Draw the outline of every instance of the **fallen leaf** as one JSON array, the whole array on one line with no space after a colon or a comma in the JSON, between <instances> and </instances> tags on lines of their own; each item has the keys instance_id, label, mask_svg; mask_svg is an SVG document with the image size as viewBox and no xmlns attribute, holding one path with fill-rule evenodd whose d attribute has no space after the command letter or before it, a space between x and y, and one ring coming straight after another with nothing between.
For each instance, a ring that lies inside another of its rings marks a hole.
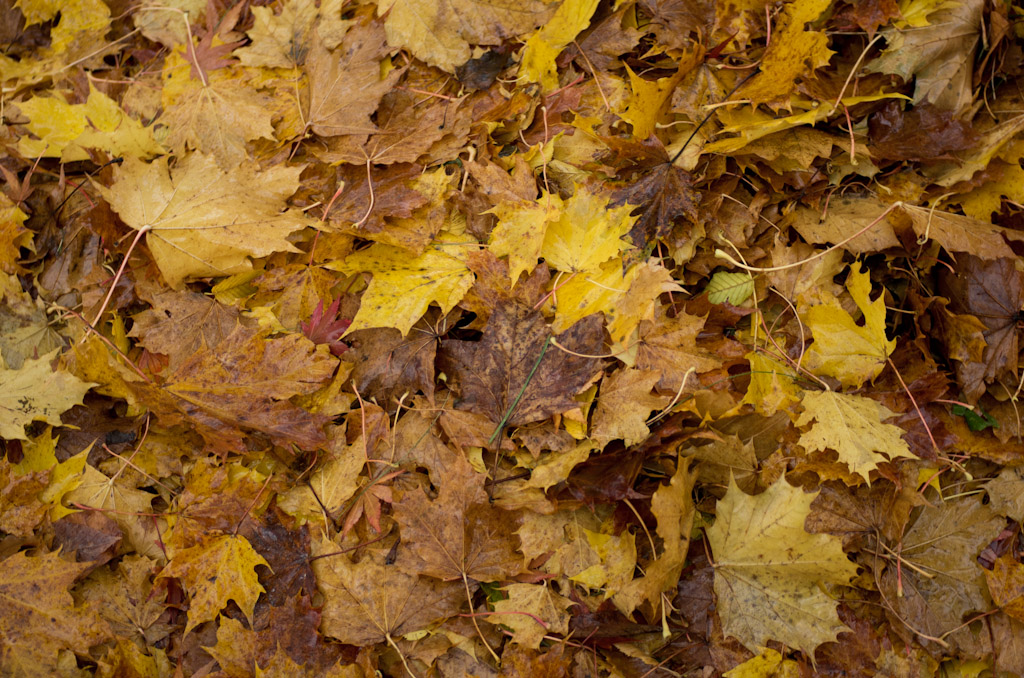
<instances>
[{"instance_id":1,"label":"fallen leaf","mask_svg":"<svg viewBox=\"0 0 1024 678\"><path fill-rule=\"evenodd\" d=\"M651 512L657 520L657 535L661 539L662 549L659 554L652 554L652 560L644 565L643 576L635 578L614 595L613 601L624 614L630 614L641 606L648 619L657 619L656 614L660 613L664 631L668 629L666 620L669 613L664 601L665 593L676 587L685 563L696 509L691 495L698 475L691 466L691 462L681 458L669 483L658 487L651 498Z\"/></svg>"},{"instance_id":2,"label":"fallen leaf","mask_svg":"<svg viewBox=\"0 0 1024 678\"><path fill-rule=\"evenodd\" d=\"M580 187L572 197L565 201L559 219L549 224L545 232L540 254L554 269L568 273L589 271L614 258L630 246L620 239L632 226L633 220L629 215L631 209L626 206L608 208L608 199Z\"/></svg>"},{"instance_id":3,"label":"fallen leaf","mask_svg":"<svg viewBox=\"0 0 1024 678\"><path fill-rule=\"evenodd\" d=\"M437 3L420 0L387 0L376 7L378 16L386 16L385 25L388 43L397 47L404 48L426 63L449 72L471 59L470 45L496 45L506 38L518 37L546 23L556 8L540 0L501 0L497 2L482 2L478 0L447 0Z\"/></svg>"},{"instance_id":4,"label":"fallen leaf","mask_svg":"<svg viewBox=\"0 0 1024 678\"><path fill-rule=\"evenodd\" d=\"M321 627L325 635L353 645L367 645L394 638L403 634L420 630L437 621L456 614L465 597L462 586L454 582L443 582L409 573L397 565L386 563L387 552L369 549L355 564L334 543L314 541L313 565L321 592L325 600Z\"/></svg>"},{"instance_id":5,"label":"fallen leaf","mask_svg":"<svg viewBox=\"0 0 1024 678\"><path fill-rule=\"evenodd\" d=\"M222 170L230 171L249 158L247 144L253 140L273 138L271 106L272 96L256 89L253 82L254 74L230 69L217 69L202 78L193 77L193 67L180 46L165 59L162 76L163 84L161 94L164 111L163 122L169 125L170 133L164 142L180 156L191 150L213 157Z\"/></svg>"},{"instance_id":6,"label":"fallen leaf","mask_svg":"<svg viewBox=\"0 0 1024 678\"><path fill-rule=\"evenodd\" d=\"M847 559L837 538L823 534L809 534L803 527L816 494L808 494L780 479L763 493L754 497L744 494L732 480L725 497L718 502L716 523L706 531L715 561L714 585L724 632L735 637L751 650L764 647L769 640L777 640L810 655L819 644L835 640L837 634L845 629L835 611L835 601L820 586L847 586L858 568Z\"/></svg>"},{"instance_id":7,"label":"fallen leaf","mask_svg":"<svg viewBox=\"0 0 1024 678\"><path fill-rule=\"evenodd\" d=\"M971 82L973 57L981 32L983 2L979 0L968 0L954 6L943 3L923 3L923 7L938 9L927 15L927 21L903 30L895 27L881 30L887 46L881 57L872 61L867 71L899 74L906 82L915 81L914 103L930 102L939 108L959 113L971 102Z\"/></svg>"},{"instance_id":8,"label":"fallen leaf","mask_svg":"<svg viewBox=\"0 0 1024 678\"><path fill-rule=\"evenodd\" d=\"M250 270L250 258L265 256L277 251L297 251L285 237L309 224L303 214L293 210L282 211L285 201L298 187L299 168L276 167L261 173L255 165L244 164L228 174L221 170L211 156L192 154L185 156L171 169L165 156L149 164L130 158L115 170L111 187L99 189L114 209L129 226L147 234L147 243L165 279L172 288L181 289L185 280L198 277L223 276Z\"/></svg>"},{"instance_id":9,"label":"fallen leaf","mask_svg":"<svg viewBox=\"0 0 1024 678\"><path fill-rule=\"evenodd\" d=\"M75 405L81 403L84 396L94 384L82 381L62 369L55 371L49 366L59 351L55 350L37 359L26 359L19 370L7 369L0 355L0 437L10 440L29 440L25 433L25 426L34 421L43 421L55 425L61 425L60 415Z\"/></svg>"},{"instance_id":10,"label":"fallen leaf","mask_svg":"<svg viewBox=\"0 0 1024 678\"><path fill-rule=\"evenodd\" d=\"M444 314L448 314L472 286L473 275L464 262L467 248L454 244L447 246L442 241L429 248L420 256L412 258L404 250L386 245L376 244L367 249L350 255L340 262L334 263L327 267L349 273L364 271L372 273L373 278L362 297L360 307L347 331L346 336L358 330L383 327L395 327L406 337L412 327L426 312L431 303L437 303Z\"/></svg>"},{"instance_id":11,"label":"fallen leaf","mask_svg":"<svg viewBox=\"0 0 1024 678\"><path fill-rule=\"evenodd\" d=\"M597 0L568 0L561 3L552 17L535 33L526 40L520 63L519 78L527 82L538 82L545 94L558 88L557 72L555 60L564 48L573 42L577 35L588 27L598 4Z\"/></svg>"},{"instance_id":12,"label":"fallen leaf","mask_svg":"<svg viewBox=\"0 0 1024 678\"><path fill-rule=\"evenodd\" d=\"M178 578L189 593L188 623L185 628L186 634L201 623L215 619L231 599L237 604L252 625L253 613L257 598L264 590L258 581L255 569L259 565L268 566L267 561L255 551L245 538L237 535L206 536L199 544L173 554L168 564L159 574L159 578Z\"/></svg>"},{"instance_id":13,"label":"fallen leaf","mask_svg":"<svg viewBox=\"0 0 1024 678\"><path fill-rule=\"evenodd\" d=\"M924 506L900 538L899 555L902 561L902 596L896 596L898 584L895 564L888 565L879 577L879 587L898 613L918 631L935 637L946 636L946 642L956 643L969 642L969 631L963 628L962 621L970 613L990 609L984 572L977 562L978 554L1002 527L1004 520L973 495L939 502L936 506Z\"/></svg>"},{"instance_id":14,"label":"fallen leaf","mask_svg":"<svg viewBox=\"0 0 1024 678\"><path fill-rule=\"evenodd\" d=\"M463 457L456 457L456 463L447 469L437 498L431 501L420 488L410 491L394 505L395 517L401 528L403 543L407 544L411 557L408 567L415 573L447 581L469 580L489 582L508 578L522 570L522 557L516 552L514 514L492 507L483 488L483 479Z\"/></svg>"},{"instance_id":15,"label":"fallen leaf","mask_svg":"<svg viewBox=\"0 0 1024 678\"><path fill-rule=\"evenodd\" d=\"M328 50L338 46L352 22L341 19L343 0L327 0L318 6L309 0L292 0L283 5L277 14L272 7L252 7L253 26L247 33L251 44L233 52L243 65L273 68L293 68L303 64L313 46L313 36L314 30Z\"/></svg>"},{"instance_id":16,"label":"fallen leaf","mask_svg":"<svg viewBox=\"0 0 1024 678\"><path fill-rule=\"evenodd\" d=\"M847 464L851 472L858 474L870 482L870 471L876 469L879 463L903 457L915 458L902 436L904 430L883 421L896 415L877 401L860 396L829 391L805 391L801 402L805 410L794 423L798 427L804 426L814 420L815 424L800 437L800 444L808 451L833 449L838 452L840 462ZM880 458L879 453L886 455Z\"/></svg>"},{"instance_id":17,"label":"fallen leaf","mask_svg":"<svg viewBox=\"0 0 1024 678\"><path fill-rule=\"evenodd\" d=\"M602 382L593 419L592 436L602 447L612 440L621 439L627 447L643 441L650 432L646 421L652 411L667 406L672 398L652 394L652 390L661 378L660 371L635 369L618 371L610 376L606 376Z\"/></svg>"},{"instance_id":18,"label":"fallen leaf","mask_svg":"<svg viewBox=\"0 0 1024 678\"><path fill-rule=\"evenodd\" d=\"M513 642L537 650L546 635L567 633L570 615L565 611L573 604L571 600L554 592L546 584L511 584L501 590L507 597L494 603L495 614L486 618L491 623L500 624L511 629Z\"/></svg>"},{"instance_id":19,"label":"fallen leaf","mask_svg":"<svg viewBox=\"0 0 1024 678\"><path fill-rule=\"evenodd\" d=\"M384 37L384 31L378 22L352 27L334 52L328 50L318 32L314 31L305 66L309 77L309 96L307 124L313 133L326 137L348 134L369 134L376 129L370 118L385 93L392 89L400 71L394 70L386 77L381 77L381 60L389 51L389 44Z\"/></svg>"},{"instance_id":20,"label":"fallen leaf","mask_svg":"<svg viewBox=\"0 0 1024 678\"><path fill-rule=\"evenodd\" d=\"M90 566L86 564L65 562L54 552L31 558L22 551L0 561L0 616L4 621L0 637L0 670L6 675L30 678L53 676L58 670L58 653L66 649L86 656L90 647L111 637L110 630L100 618L95 607L89 604L76 605L68 589Z\"/></svg>"},{"instance_id":21,"label":"fallen leaf","mask_svg":"<svg viewBox=\"0 0 1024 678\"><path fill-rule=\"evenodd\" d=\"M895 340L887 339L885 317L886 312L884 299L870 300L871 283L869 274L860 270L857 264L851 270L846 284L851 296L864 317L864 324L860 325L842 308L837 300L826 292L822 295L823 302L803 309L800 315L811 331L815 340L806 354L808 367L816 374L835 377L846 387L859 387L867 380L878 376L896 345Z\"/></svg>"},{"instance_id":22,"label":"fallen leaf","mask_svg":"<svg viewBox=\"0 0 1024 678\"><path fill-rule=\"evenodd\" d=\"M831 3L827 0L813 0L809 2L795 2L785 5L774 32L773 39L760 63L760 73L740 89L737 95L750 100L755 106L764 103L775 109L790 107L790 98L799 86L799 80L813 76L815 70L828 65L834 52L828 48L828 38L823 32L805 29L808 23L816 21Z\"/></svg>"},{"instance_id":23,"label":"fallen leaf","mask_svg":"<svg viewBox=\"0 0 1024 678\"><path fill-rule=\"evenodd\" d=\"M574 405L573 397L595 379L602 367L598 359L563 353L549 344L555 341L566 350L586 356L601 353L600 335L595 330L602 324L599 316L588 316L555 338L551 336L541 314L517 302L494 309L481 342L446 340L441 343L440 367L452 377L462 399L460 407L489 416L496 423L503 421L505 426L516 426L536 421L571 409Z\"/></svg>"},{"instance_id":24,"label":"fallen leaf","mask_svg":"<svg viewBox=\"0 0 1024 678\"><path fill-rule=\"evenodd\" d=\"M945 270L939 274L939 292L951 300L948 307L953 313L973 315L985 326L982 335L986 347L980 361L967 360L956 363L957 380L963 390L965 399L970 403L975 403L989 385L1008 375L1016 382L1018 343L1017 333L1018 313L1024 305L1024 278L1015 268L1014 259L1002 258L989 261L970 254L963 254L954 272Z\"/></svg>"}]
</instances>

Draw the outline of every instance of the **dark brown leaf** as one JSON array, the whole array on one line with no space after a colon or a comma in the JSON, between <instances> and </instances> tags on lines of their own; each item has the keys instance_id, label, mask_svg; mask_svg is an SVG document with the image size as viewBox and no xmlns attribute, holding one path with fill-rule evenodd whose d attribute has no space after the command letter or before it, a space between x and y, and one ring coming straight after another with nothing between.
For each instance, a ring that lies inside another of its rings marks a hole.
<instances>
[{"instance_id":1,"label":"dark brown leaf","mask_svg":"<svg viewBox=\"0 0 1024 678\"><path fill-rule=\"evenodd\" d=\"M688 172L665 161L653 167L650 171L613 193L611 206L629 204L638 206L632 213L639 216L628 235L633 244L642 251L648 251L656 241L667 236L677 221L683 219L695 223L697 218L696 206L697 196L693 188L692 178Z\"/></svg>"},{"instance_id":2,"label":"dark brown leaf","mask_svg":"<svg viewBox=\"0 0 1024 678\"><path fill-rule=\"evenodd\" d=\"M1010 394L1016 386L1016 376L1018 353L1018 339L1017 326L1024 303L1024 281L1013 260L1007 258L987 260L968 254L958 254L954 272L939 267L939 293L950 299L949 310L955 313L974 315L987 328L983 333L986 347L981 361L963 361L956 364L957 380L968 402L974 404L989 385L1006 376L1013 376Z\"/></svg>"},{"instance_id":3,"label":"dark brown leaf","mask_svg":"<svg viewBox=\"0 0 1024 678\"><path fill-rule=\"evenodd\" d=\"M600 315L591 315L579 321L548 344L550 332L540 312L519 303L513 302L495 309L480 342L448 340L442 342L440 366L450 376L461 397L458 407L486 415L498 424L508 412L507 427L534 422L574 407L573 397L595 379L602 367L601 361L563 352L553 345L554 341L569 351L586 355L600 354L603 341Z\"/></svg>"},{"instance_id":4,"label":"dark brown leaf","mask_svg":"<svg viewBox=\"0 0 1024 678\"><path fill-rule=\"evenodd\" d=\"M951 158L953 153L971 148L979 139L969 123L955 118L952 112L936 108L926 104L918 106L909 111L904 111L899 103L891 101L869 119L870 149L875 156L886 159L927 161Z\"/></svg>"}]
</instances>

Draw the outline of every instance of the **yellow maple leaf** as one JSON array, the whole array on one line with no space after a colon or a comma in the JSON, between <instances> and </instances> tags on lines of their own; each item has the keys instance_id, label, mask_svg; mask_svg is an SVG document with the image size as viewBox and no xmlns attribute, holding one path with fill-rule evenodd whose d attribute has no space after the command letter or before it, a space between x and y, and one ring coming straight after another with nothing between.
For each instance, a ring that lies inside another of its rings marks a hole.
<instances>
[{"instance_id":1,"label":"yellow maple leaf","mask_svg":"<svg viewBox=\"0 0 1024 678\"><path fill-rule=\"evenodd\" d=\"M591 270L616 257L631 246L620 238L629 231L636 219L630 215L634 208L630 204L608 209L608 198L591 192L586 187L577 187L574 195L565 201L563 210L558 220L548 226L541 249L541 255L556 270L566 272L579 272Z\"/></svg>"},{"instance_id":2,"label":"yellow maple leaf","mask_svg":"<svg viewBox=\"0 0 1024 678\"><path fill-rule=\"evenodd\" d=\"M539 82L544 93L551 92L559 87L555 60L564 48L572 42L580 32L589 26L591 17L599 4L599 0L565 0L558 8L553 17L526 41L519 70L519 78L527 82Z\"/></svg>"},{"instance_id":3,"label":"yellow maple leaf","mask_svg":"<svg viewBox=\"0 0 1024 678\"><path fill-rule=\"evenodd\" d=\"M208 72L203 81L191 77L191 64L184 58L183 47L167 55L161 77L164 84L161 95L164 111L161 121L169 130L165 143L179 156L189 148L214 155L222 168L227 169L237 166L247 157L246 142L260 138L272 139L274 130L271 121L274 100L255 86L252 79L257 75L242 67L214 69Z\"/></svg>"},{"instance_id":4,"label":"yellow maple leaf","mask_svg":"<svg viewBox=\"0 0 1024 678\"><path fill-rule=\"evenodd\" d=\"M18 104L19 110L30 119L26 126L35 139L24 135L18 140L18 151L27 157L59 157L66 162L86 160L90 157L86 149L104 150L115 156L146 158L163 153L164 149L156 142L151 130L126 114L116 102L98 90L90 82L90 92L86 104L69 104L60 96L34 97Z\"/></svg>"},{"instance_id":5,"label":"yellow maple leaf","mask_svg":"<svg viewBox=\"0 0 1024 678\"><path fill-rule=\"evenodd\" d=\"M887 339L885 331L885 299L870 300L871 283L869 273L860 271L860 264L855 264L846 283L852 298L864 316L864 325L858 325L851 315L844 310L836 299L825 293L825 302L805 309L799 314L814 336L814 342L806 354L807 365L815 374L835 377L846 387L858 387L869 379L873 379L881 372L888 357L896 347L896 341Z\"/></svg>"},{"instance_id":6,"label":"yellow maple leaf","mask_svg":"<svg viewBox=\"0 0 1024 678\"><path fill-rule=\"evenodd\" d=\"M773 32L771 42L761 62L761 73L740 89L739 96L748 99L754 104L767 104L773 108L788 107L791 94L796 90L799 81L812 75L814 70L827 65L834 52L828 49L828 38L823 31L805 30L805 25L816 20L832 4L830 0L801 0L786 4L778 20L778 30Z\"/></svg>"},{"instance_id":7,"label":"yellow maple leaf","mask_svg":"<svg viewBox=\"0 0 1024 678\"><path fill-rule=\"evenodd\" d=\"M597 268L570 276L558 275L553 284L557 290L552 298L555 302L555 318L552 328L558 332L563 331L590 314L609 310L628 292L640 269L635 266L624 271L621 258L615 258L603 263Z\"/></svg>"},{"instance_id":8,"label":"yellow maple leaf","mask_svg":"<svg viewBox=\"0 0 1024 678\"><path fill-rule=\"evenodd\" d=\"M602 531L598 532L583 528L582 533L586 543L600 561L568 579L593 589L604 589L606 599L610 598L625 587L632 580L636 565L637 554L634 534L624 530L619 537ZM602 530L608 526L602 525Z\"/></svg>"},{"instance_id":9,"label":"yellow maple leaf","mask_svg":"<svg viewBox=\"0 0 1024 678\"><path fill-rule=\"evenodd\" d=\"M724 125L718 135L734 134L738 136L719 139L704 146L702 153L716 153L729 154L738 152L760 138L804 126L812 126L843 109L833 106L833 102L822 103L808 100L795 100L790 102L791 115L778 117L756 107L747 106L719 109L716 116ZM894 93L880 93L878 94L844 97L840 103L848 108L858 104L890 99L910 99L905 95Z\"/></svg>"},{"instance_id":10,"label":"yellow maple leaf","mask_svg":"<svg viewBox=\"0 0 1024 678\"><path fill-rule=\"evenodd\" d=\"M725 497L718 501L716 523L706 531L714 559L714 586L724 633L735 637L750 650L759 651L772 639L798 649L810 657L819 644L835 640L838 633L846 629L836 613L836 601L822 589L822 585L847 585L858 569L848 560L837 537L805 532L804 524L817 493L806 493L780 478L762 494L755 496L745 495L732 478Z\"/></svg>"},{"instance_id":11,"label":"yellow maple leaf","mask_svg":"<svg viewBox=\"0 0 1024 678\"><path fill-rule=\"evenodd\" d=\"M58 426L62 424L60 414L81 402L85 394L94 384L82 381L73 375L62 370L53 371L50 365L59 350L55 350L39 358L25 360L19 370L8 369L0 355L0 438L11 440L29 440L25 433L24 427L37 419Z\"/></svg>"},{"instance_id":12,"label":"yellow maple leaf","mask_svg":"<svg viewBox=\"0 0 1024 678\"><path fill-rule=\"evenodd\" d=\"M328 264L328 268L348 273L368 272L374 275L362 297L360 307L345 335L363 328L394 327L406 335L414 324L423 316L432 302L437 303L446 315L460 301L473 284L474 276L465 263L465 256L471 251L470 247L456 244L436 243L417 257L411 258L406 250L382 244L376 244L367 249L351 254L341 261Z\"/></svg>"},{"instance_id":13,"label":"yellow maple leaf","mask_svg":"<svg viewBox=\"0 0 1024 678\"><path fill-rule=\"evenodd\" d=\"M181 580L190 597L186 634L201 622L214 620L230 600L234 600L252 625L254 607L259 596L264 590L257 577L255 568L260 565L269 567L269 563L241 535L220 535L207 538L195 546L176 552L168 564L159 574L159 578L175 577Z\"/></svg>"},{"instance_id":14,"label":"yellow maple leaf","mask_svg":"<svg viewBox=\"0 0 1024 678\"><path fill-rule=\"evenodd\" d=\"M101 0L19 0L15 4L21 11L25 18L25 26L57 20L50 30L50 46L44 51L48 54L64 56L69 62L103 46L104 37L109 29L110 19L110 8Z\"/></svg>"},{"instance_id":15,"label":"yellow maple leaf","mask_svg":"<svg viewBox=\"0 0 1024 678\"><path fill-rule=\"evenodd\" d=\"M626 68L629 78L632 92L624 110L619 113L620 117L633 126L633 136L641 140L646 139L654 132L657 121L664 114L670 98L677 85L688 72L689 68L681 67L677 73L671 76L655 80L647 80L634 73L627 64Z\"/></svg>"},{"instance_id":16,"label":"yellow maple leaf","mask_svg":"<svg viewBox=\"0 0 1024 678\"><path fill-rule=\"evenodd\" d=\"M801 389L794 383L797 373L785 364L757 351L752 351L745 356L749 362L751 371L750 382L742 403L753 405L758 412L765 416L771 416L780 410L786 410L788 406L799 401Z\"/></svg>"},{"instance_id":17,"label":"yellow maple leaf","mask_svg":"<svg viewBox=\"0 0 1024 678\"><path fill-rule=\"evenodd\" d=\"M883 452L890 460L900 457L915 457L902 437L903 429L883 422L896 414L877 401L865 397L828 391L822 392L806 391L802 401L804 411L795 423L799 428L815 420L815 424L801 436L800 443L807 451L833 449L839 454L839 461L847 464L851 472L859 474L870 482L869 472L887 459L878 455Z\"/></svg>"},{"instance_id":18,"label":"yellow maple leaf","mask_svg":"<svg viewBox=\"0 0 1024 678\"><path fill-rule=\"evenodd\" d=\"M281 211L285 201L297 188L302 167L277 166L262 172L253 164L243 164L230 173L220 169L212 156L190 154L181 159L173 168L168 168L168 159L163 157L150 164L131 158L115 169L112 187L99 189L111 206L131 228L147 231L147 243L165 279L172 287L181 288L187 278L225 276L247 271L252 267L248 257L262 257L278 251L298 251L285 237L310 223L298 210Z\"/></svg>"},{"instance_id":19,"label":"yellow maple leaf","mask_svg":"<svg viewBox=\"0 0 1024 678\"><path fill-rule=\"evenodd\" d=\"M21 246L33 250L32 239L34 234L23 225L28 216L4 194L0 191L0 271L11 275L23 272L23 268L19 263Z\"/></svg>"},{"instance_id":20,"label":"yellow maple leaf","mask_svg":"<svg viewBox=\"0 0 1024 678\"><path fill-rule=\"evenodd\" d=\"M497 216L499 221L491 232L489 248L497 256L508 256L510 277L513 287L522 273L532 270L536 265L540 254L548 224L557 219L564 203L557 194L544 193L535 201L508 201L500 203L488 212Z\"/></svg>"}]
</instances>

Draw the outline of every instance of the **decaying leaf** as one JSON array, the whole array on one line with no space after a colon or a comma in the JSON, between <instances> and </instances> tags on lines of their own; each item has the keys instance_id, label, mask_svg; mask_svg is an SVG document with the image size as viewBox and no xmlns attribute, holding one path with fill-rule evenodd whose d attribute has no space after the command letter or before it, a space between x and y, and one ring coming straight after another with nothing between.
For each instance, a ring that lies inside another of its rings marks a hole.
<instances>
[{"instance_id":1,"label":"decaying leaf","mask_svg":"<svg viewBox=\"0 0 1024 678\"><path fill-rule=\"evenodd\" d=\"M1024 676L1022 320L1024 316L1024 60L1021 3L974 0L277 0L17 1L0 3L2 147L0 201L0 675L5 677L252 676L563 678L567 676Z\"/></svg>"},{"instance_id":2,"label":"decaying leaf","mask_svg":"<svg viewBox=\"0 0 1024 678\"><path fill-rule=\"evenodd\" d=\"M496 423L512 426L533 422L573 408L573 397L596 377L601 368L600 360L563 352L550 344L556 343L565 350L585 356L599 354L601 349L600 335L596 330L602 324L599 316L589 316L553 339L541 314L519 303L495 309L481 342L443 341L440 356L444 370L451 374L462 397L462 407L488 416Z\"/></svg>"},{"instance_id":3,"label":"decaying leaf","mask_svg":"<svg viewBox=\"0 0 1024 678\"><path fill-rule=\"evenodd\" d=\"M47 355L36 359L26 360L19 370L7 369L0 358L0 428L0 437L11 440L28 440L24 430L26 425L36 420L45 421L51 424L60 425L60 414L79 402L92 385L60 370L55 371L49 366L57 354L56 350Z\"/></svg>"},{"instance_id":4,"label":"decaying leaf","mask_svg":"<svg viewBox=\"0 0 1024 678\"><path fill-rule=\"evenodd\" d=\"M184 587L190 594L188 621L186 633L202 622L214 619L227 604L232 599L245 614L251 625L254 606L259 595L264 589L258 582L255 567L268 565L265 559L256 552L245 538L237 535L209 536L196 546L174 553L168 564L160 573L160 578L173 577L181 580Z\"/></svg>"},{"instance_id":5,"label":"decaying leaf","mask_svg":"<svg viewBox=\"0 0 1024 678\"><path fill-rule=\"evenodd\" d=\"M24 553L16 553L0 562L0 615L4 620L0 637L0 670L7 675L32 678L50 676L58 669L58 652L65 650L86 654L91 646L110 637L110 630L98 615L95 607L89 604L76 606L68 588L89 566L65 561L55 551L44 555L30 558Z\"/></svg>"},{"instance_id":6,"label":"decaying leaf","mask_svg":"<svg viewBox=\"0 0 1024 678\"><path fill-rule=\"evenodd\" d=\"M720 607L724 633L735 637L751 650L764 646L770 640L777 640L809 653L821 643L835 640L836 634L845 629L835 611L836 602L820 587L848 585L858 568L847 559L837 538L822 534L810 534L803 528L814 497L781 479L755 498L745 494L731 481L727 495L718 504L716 522L707 532L715 562L715 593Z\"/></svg>"}]
</instances>

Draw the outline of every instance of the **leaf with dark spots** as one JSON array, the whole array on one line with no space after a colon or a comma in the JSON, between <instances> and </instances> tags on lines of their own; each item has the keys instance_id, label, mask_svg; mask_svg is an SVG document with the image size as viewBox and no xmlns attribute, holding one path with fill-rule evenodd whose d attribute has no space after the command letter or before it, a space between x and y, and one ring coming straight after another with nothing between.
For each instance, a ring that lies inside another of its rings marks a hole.
<instances>
[{"instance_id":1,"label":"leaf with dark spots","mask_svg":"<svg viewBox=\"0 0 1024 678\"><path fill-rule=\"evenodd\" d=\"M513 302L495 308L480 342L443 340L439 365L453 380L454 387L461 396L460 408L487 415L496 423L507 415L506 426L524 425L569 410L575 406L574 396L594 380L601 371L602 361L565 352L548 343L550 331L540 312L520 303ZM601 317L596 314L582 319L551 341L576 354L595 355L602 352L603 335Z\"/></svg>"},{"instance_id":2,"label":"leaf with dark spots","mask_svg":"<svg viewBox=\"0 0 1024 678\"><path fill-rule=\"evenodd\" d=\"M401 527L402 547L410 553L414 573L444 580L459 580L465 577L478 581L495 581L512 577L522 570L523 559L517 550L518 542L513 535L518 527L515 514L492 506L483 487L484 477L474 471L464 457L458 455L445 470L437 498L431 501L419 487L411 491L395 504L395 518Z\"/></svg>"},{"instance_id":3,"label":"leaf with dark spots","mask_svg":"<svg viewBox=\"0 0 1024 678\"><path fill-rule=\"evenodd\" d=\"M954 272L944 268L939 269L939 293L950 299L949 310L955 313L974 315L986 328L983 334L986 346L981 361L968 360L956 362L956 377L968 403L975 403L989 385L1004 377L1012 377L1013 384L1009 386L1011 394L1016 386L1018 347L1017 325L1024 302L1024 281L1013 260L1006 258L987 260L968 254L958 254Z\"/></svg>"},{"instance_id":4,"label":"leaf with dark spots","mask_svg":"<svg viewBox=\"0 0 1024 678\"><path fill-rule=\"evenodd\" d=\"M336 643L327 643L317 630L321 622L320 610L312 608L310 596L296 595L274 606L258 606L251 631L234 618L223 618L217 631L217 642L205 648L217 661L225 676L252 676L252 665L265 666L280 649L297 664L303 665L310 674L321 675L338 660L342 650Z\"/></svg>"},{"instance_id":5,"label":"leaf with dark spots","mask_svg":"<svg viewBox=\"0 0 1024 678\"><path fill-rule=\"evenodd\" d=\"M116 555L123 536L115 521L101 511L82 511L65 516L53 524L55 546L59 546L63 552L75 553L78 561L92 561L97 564L109 561Z\"/></svg>"},{"instance_id":6,"label":"leaf with dark spots","mask_svg":"<svg viewBox=\"0 0 1024 678\"><path fill-rule=\"evenodd\" d=\"M854 31L858 29L866 32L870 38L874 37L875 32L890 21L901 16L898 3L894 0L856 0L847 5L837 13L834 19L841 30Z\"/></svg>"},{"instance_id":7,"label":"leaf with dark spots","mask_svg":"<svg viewBox=\"0 0 1024 678\"><path fill-rule=\"evenodd\" d=\"M188 291L166 291L144 294L153 307L133 316L134 324L128 336L136 337L150 352L168 355L170 370L177 370L180 364L204 348L213 349L239 325L252 322L243 319L236 309L219 303L214 298Z\"/></svg>"},{"instance_id":8,"label":"leaf with dark spots","mask_svg":"<svg viewBox=\"0 0 1024 678\"><path fill-rule=\"evenodd\" d=\"M979 139L969 123L955 118L952 112L939 109L927 104L923 104L905 112L897 102L891 101L869 119L870 151L877 157L887 159L927 161L951 158L953 153L972 148Z\"/></svg>"},{"instance_id":9,"label":"leaf with dark spots","mask_svg":"<svg viewBox=\"0 0 1024 678\"><path fill-rule=\"evenodd\" d=\"M168 378L166 389L178 399L180 406L189 417L232 437L237 436L238 427L261 431L288 447L293 443L304 449L311 449L323 443L322 418L305 411L287 401L291 396L312 393L331 377L337 364L334 359L314 351L313 344L300 335L293 334L279 339L268 339L245 330L238 330L221 342L218 353L200 352L185 362L177 372Z\"/></svg>"}]
</instances>

